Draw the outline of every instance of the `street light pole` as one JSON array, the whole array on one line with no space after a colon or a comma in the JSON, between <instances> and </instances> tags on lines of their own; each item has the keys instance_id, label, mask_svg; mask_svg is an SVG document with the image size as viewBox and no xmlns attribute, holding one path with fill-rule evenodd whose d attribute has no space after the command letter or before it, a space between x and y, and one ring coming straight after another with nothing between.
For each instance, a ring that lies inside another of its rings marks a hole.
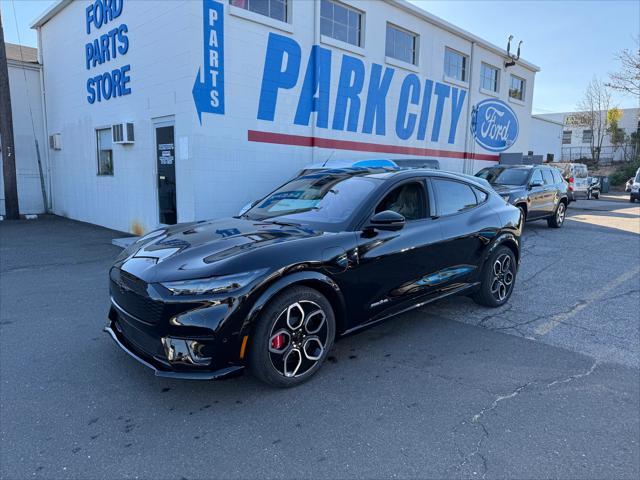
<instances>
[{"instance_id":1,"label":"street light pole","mask_svg":"<svg viewBox=\"0 0 640 480\"><path fill-rule=\"evenodd\" d=\"M19 206L18 201L15 156L11 102L6 49L2 24L2 16L0 12L0 140L2 148L2 162L4 186L5 208L5 215L7 219L19 219Z\"/></svg>"}]
</instances>

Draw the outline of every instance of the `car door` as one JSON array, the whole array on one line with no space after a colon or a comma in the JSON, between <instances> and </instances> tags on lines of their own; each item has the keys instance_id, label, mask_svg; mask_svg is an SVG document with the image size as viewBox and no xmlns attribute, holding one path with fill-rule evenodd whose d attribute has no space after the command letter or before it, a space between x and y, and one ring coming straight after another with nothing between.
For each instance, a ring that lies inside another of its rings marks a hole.
<instances>
[{"instance_id":1,"label":"car door","mask_svg":"<svg viewBox=\"0 0 640 480\"><path fill-rule=\"evenodd\" d=\"M539 218L547 215L546 206L546 191L542 174L539 168L535 168L529 180L528 189L528 210L527 215L528 219Z\"/></svg>"},{"instance_id":2,"label":"car door","mask_svg":"<svg viewBox=\"0 0 640 480\"><path fill-rule=\"evenodd\" d=\"M437 286L436 294L441 295L468 287L478 279L485 250L497 233L496 225L500 224L498 216L491 208L482 208L488 200L488 194L481 189L462 181L440 177L432 177L430 181L435 197L437 216L436 223L440 226L443 239L438 252L442 259L441 281Z\"/></svg>"},{"instance_id":3,"label":"car door","mask_svg":"<svg viewBox=\"0 0 640 480\"><path fill-rule=\"evenodd\" d=\"M557 185L550 168L542 168L541 170L543 178L545 190L545 203L544 208L546 215L550 215L554 213L557 204L559 200L559 186Z\"/></svg>"},{"instance_id":4,"label":"car door","mask_svg":"<svg viewBox=\"0 0 640 480\"><path fill-rule=\"evenodd\" d=\"M434 222L425 182L423 178L403 182L389 187L379 199L369 213L367 217L384 210L391 210L402 214L407 221L400 231L386 231L382 230L368 231L365 227L360 235L358 250L358 270L359 276L358 297L364 306L364 315L370 321L385 317L409 307L415 303L416 299L431 291L431 286L421 281L425 277L441 269L442 263L441 256L432 251L441 243L441 231L439 225Z\"/></svg>"}]
</instances>

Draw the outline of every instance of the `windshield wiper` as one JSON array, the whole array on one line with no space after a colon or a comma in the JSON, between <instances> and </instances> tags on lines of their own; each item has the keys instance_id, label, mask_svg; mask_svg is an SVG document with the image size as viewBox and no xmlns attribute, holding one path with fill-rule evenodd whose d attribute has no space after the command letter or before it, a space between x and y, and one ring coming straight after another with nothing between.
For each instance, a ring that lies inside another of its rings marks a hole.
<instances>
[{"instance_id":1,"label":"windshield wiper","mask_svg":"<svg viewBox=\"0 0 640 480\"><path fill-rule=\"evenodd\" d=\"M302 225L297 223L291 222L278 221L278 220L265 219L264 221L270 223L277 224L275 225L286 226L299 227Z\"/></svg>"}]
</instances>

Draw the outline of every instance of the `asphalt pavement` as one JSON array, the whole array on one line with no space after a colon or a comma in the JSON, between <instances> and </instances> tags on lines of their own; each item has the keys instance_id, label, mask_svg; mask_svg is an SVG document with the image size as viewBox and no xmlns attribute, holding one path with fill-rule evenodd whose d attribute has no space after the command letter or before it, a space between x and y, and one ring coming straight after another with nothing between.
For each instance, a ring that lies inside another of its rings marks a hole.
<instances>
[{"instance_id":1,"label":"asphalt pavement","mask_svg":"<svg viewBox=\"0 0 640 480\"><path fill-rule=\"evenodd\" d=\"M640 474L640 316L640 234L640 207L616 201L582 201L572 204L563 229L548 229L545 222L528 223L525 231L523 259L510 304L498 310L485 309L464 298L451 299L396 318L336 344L328 362L311 381L295 389L279 390L265 386L249 376L222 382L194 382L159 379L118 349L102 331L108 307L107 269L119 250L110 243L120 233L60 218L0 223L0 477L4 479L44 478L150 478L157 479L252 478L637 478Z\"/></svg>"}]
</instances>

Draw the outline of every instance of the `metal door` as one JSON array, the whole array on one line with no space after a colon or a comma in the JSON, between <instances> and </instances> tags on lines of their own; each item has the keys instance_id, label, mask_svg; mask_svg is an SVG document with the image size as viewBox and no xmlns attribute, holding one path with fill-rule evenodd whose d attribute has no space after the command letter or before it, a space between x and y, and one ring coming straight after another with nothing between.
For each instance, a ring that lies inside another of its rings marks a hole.
<instances>
[{"instance_id":1,"label":"metal door","mask_svg":"<svg viewBox=\"0 0 640 480\"><path fill-rule=\"evenodd\" d=\"M158 191L159 213L159 223L170 225L177 223L176 186L175 159L174 125L155 126Z\"/></svg>"}]
</instances>

